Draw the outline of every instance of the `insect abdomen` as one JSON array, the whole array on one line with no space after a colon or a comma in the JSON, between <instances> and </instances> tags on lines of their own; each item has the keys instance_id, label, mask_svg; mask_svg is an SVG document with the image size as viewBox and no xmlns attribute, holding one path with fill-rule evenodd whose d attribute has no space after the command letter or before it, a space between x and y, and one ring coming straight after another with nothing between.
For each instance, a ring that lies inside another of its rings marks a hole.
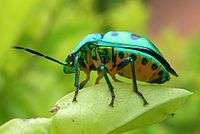
<instances>
[{"instance_id":1,"label":"insect abdomen","mask_svg":"<svg viewBox=\"0 0 200 134\"><path fill-rule=\"evenodd\" d=\"M156 59L151 56L150 55L139 52L132 50L117 49L116 51L115 49L115 53L117 56L117 64L119 65L121 61L125 58L130 56L133 57L134 55L135 59L135 68L136 76L137 80L152 83L163 83L168 80L170 79L169 73L166 71L162 64L157 61ZM130 64L118 70L118 74L120 75L131 79L131 77L132 77Z\"/></svg>"}]
</instances>

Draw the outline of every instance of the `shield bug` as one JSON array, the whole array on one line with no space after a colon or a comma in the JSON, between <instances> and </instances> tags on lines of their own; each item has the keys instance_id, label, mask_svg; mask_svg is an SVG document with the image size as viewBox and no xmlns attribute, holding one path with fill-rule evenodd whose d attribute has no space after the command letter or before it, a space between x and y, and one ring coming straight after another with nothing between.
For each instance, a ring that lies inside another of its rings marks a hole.
<instances>
[{"instance_id":1,"label":"shield bug","mask_svg":"<svg viewBox=\"0 0 200 134\"><path fill-rule=\"evenodd\" d=\"M134 34L130 32L116 32L112 31L104 34L96 33L90 34L83 38L79 43L73 50L66 58L64 62L61 62L55 59L33 50L19 46L15 46L16 49L21 49L34 54L55 62L59 64L63 65L63 70L65 74L75 73L74 88L74 96L73 101L76 101L79 89L83 88L90 78L90 72L93 70L97 71L96 85L104 77L110 91L112 99L109 105L113 107L115 97L114 88L108 76L108 73L114 81L118 81L116 77L116 73L122 76L132 80L133 90L143 101L144 105L149 104L145 98L142 93L138 89L137 84L137 80L150 83L155 83L162 84L170 79L170 74L178 76L174 70L166 60L156 46L148 39ZM86 74L86 78L80 82L80 71L82 71Z\"/></svg>"}]
</instances>

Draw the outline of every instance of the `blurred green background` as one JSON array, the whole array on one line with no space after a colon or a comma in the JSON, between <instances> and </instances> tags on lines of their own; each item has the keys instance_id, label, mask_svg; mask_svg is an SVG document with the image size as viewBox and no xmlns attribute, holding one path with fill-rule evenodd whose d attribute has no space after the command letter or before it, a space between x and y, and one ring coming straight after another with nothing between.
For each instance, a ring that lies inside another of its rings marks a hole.
<instances>
[{"instance_id":1,"label":"blurred green background","mask_svg":"<svg viewBox=\"0 0 200 134\"><path fill-rule=\"evenodd\" d=\"M164 86L168 86L188 89L195 93L181 110L179 110L173 118L159 124L143 128L131 132L129 133L160 134L175 134L179 133L186 134L196 134L200 133L200 96L199 92L200 88L200 56L199 58L200 48L199 44L200 40L200 24L196 18L195 13L196 5L200 4L197 0L184 0L175 2L171 0L167 1L161 0L160 1L154 0L41 0L8 0L6 1L0 0L0 125L13 118L28 118L41 116L46 117L52 116L48 111L58 99L73 90L73 75L65 75L62 71L62 66L55 64L25 53L11 49L11 46L17 44L34 49L54 57L62 61L73 48L85 35L95 32L105 32L113 30L128 31L150 38L159 47L161 51L179 74L178 78L172 77L171 81L164 84ZM91 80L87 86L94 85ZM95 77L95 71L92 77Z\"/></svg>"}]
</instances>

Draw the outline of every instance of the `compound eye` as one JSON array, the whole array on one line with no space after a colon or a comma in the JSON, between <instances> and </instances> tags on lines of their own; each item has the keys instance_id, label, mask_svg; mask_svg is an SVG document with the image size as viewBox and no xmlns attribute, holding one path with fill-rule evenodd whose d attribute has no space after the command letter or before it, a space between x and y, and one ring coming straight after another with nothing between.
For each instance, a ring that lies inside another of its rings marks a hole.
<instances>
[{"instance_id":1,"label":"compound eye","mask_svg":"<svg viewBox=\"0 0 200 134\"><path fill-rule=\"evenodd\" d=\"M69 56L68 54L68 59L72 59L71 53Z\"/></svg>"},{"instance_id":2,"label":"compound eye","mask_svg":"<svg viewBox=\"0 0 200 134\"><path fill-rule=\"evenodd\" d=\"M67 58L68 61L68 65L72 66L74 61L74 54L69 54Z\"/></svg>"},{"instance_id":3,"label":"compound eye","mask_svg":"<svg viewBox=\"0 0 200 134\"><path fill-rule=\"evenodd\" d=\"M74 54L69 54L68 57L69 58L67 59L74 60Z\"/></svg>"},{"instance_id":4,"label":"compound eye","mask_svg":"<svg viewBox=\"0 0 200 134\"><path fill-rule=\"evenodd\" d=\"M72 65L74 63L71 61L70 60L69 65Z\"/></svg>"}]
</instances>

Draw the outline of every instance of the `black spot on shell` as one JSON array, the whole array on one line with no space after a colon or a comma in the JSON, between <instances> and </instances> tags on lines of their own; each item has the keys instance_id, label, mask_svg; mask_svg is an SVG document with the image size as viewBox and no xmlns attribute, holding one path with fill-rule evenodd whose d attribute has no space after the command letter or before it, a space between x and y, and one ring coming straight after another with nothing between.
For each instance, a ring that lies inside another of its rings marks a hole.
<instances>
[{"instance_id":1,"label":"black spot on shell","mask_svg":"<svg viewBox=\"0 0 200 134\"><path fill-rule=\"evenodd\" d=\"M152 64L152 67L151 65L152 70L156 70L158 68L157 64Z\"/></svg>"},{"instance_id":2,"label":"black spot on shell","mask_svg":"<svg viewBox=\"0 0 200 134\"><path fill-rule=\"evenodd\" d=\"M141 65L146 65L148 62L147 58L143 58L141 63L143 64Z\"/></svg>"},{"instance_id":3,"label":"black spot on shell","mask_svg":"<svg viewBox=\"0 0 200 134\"><path fill-rule=\"evenodd\" d=\"M123 59L125 54L123 54L125 53L121 51L121 53L120 51L118 55L120 59Z\"/></svg>"}]
</instances>

